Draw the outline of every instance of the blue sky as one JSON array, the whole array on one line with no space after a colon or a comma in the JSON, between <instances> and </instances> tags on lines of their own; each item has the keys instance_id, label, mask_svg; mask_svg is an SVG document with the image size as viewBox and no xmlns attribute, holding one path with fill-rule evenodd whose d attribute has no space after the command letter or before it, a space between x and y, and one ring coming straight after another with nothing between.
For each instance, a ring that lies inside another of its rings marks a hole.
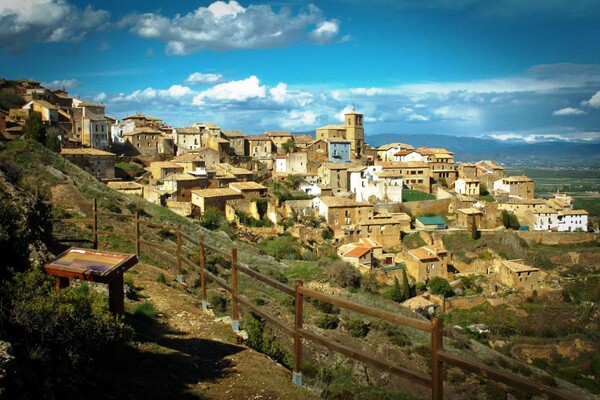
<instances>
[{"instance_id":1,"label":"blue sky","mask_svg":"<svg viewBox=\"0 0 600 400\"><path fill-rule=\"evenodd\" d=\"M105 103L107 114L119 118L138 112L161 118L175 128L202 121L215 122L224 129L240 129L251 135L267 130L311 131L316 127L341 121L340 116L354 106L365 115L366 136L381 133L439 134L528 138L600 139L600 0L372 0L368 2L355 0L249 2L172 0L168 1L3 0L0 6L0 21L5 28L0 33L0 76L8 79L29 78L44 82L48 87L64 87L72 94L87 100Z\"/></svg>"}]
</instances>

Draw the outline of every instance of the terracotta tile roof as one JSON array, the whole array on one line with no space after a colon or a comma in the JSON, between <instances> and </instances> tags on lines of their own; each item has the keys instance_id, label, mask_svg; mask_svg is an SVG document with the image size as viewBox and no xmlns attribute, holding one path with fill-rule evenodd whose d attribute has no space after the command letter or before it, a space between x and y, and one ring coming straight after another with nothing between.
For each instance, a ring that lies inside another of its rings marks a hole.
<instances>
[{"instance_id":1,"label":"terracotta tile roof","mask_svg":"<svg viewBox=\"0 0 600 400\"><path fill-rule=\"evenodd\" d=\"M588 215L589 213L585 210L561 210L563 211L559 211L559 215Z\"/></svg>"},{"instance_id":2,"label":"terracotta tile roof","mask_svg":"<svg viewBox=\"0 0 600 400\"><path fill-rule=\"evenodd\" d=\"M457 210L460 213L468 215L476 215L483 214L481 210L474 208L462 208Z\"/></svg>"},{"instance_id":3,"label":"terracotta tile roof","mask_svg":"<svg viewBox=\"0 0 600 400\"><path fill-rule=\"evenodd\" d=\"M225 136L229 138L240 138L244 137L244 133L240 130L221 130L221 133Z\"/></svg>"},{"instance_id":4,"label":"terracotta tile roof","mask_svg":"<svg viewBox=\"0 0 600 400\"><path fill-rule=\"evenodd\" d=\"M83 155L106 156L115 156L115 154L113 153L98 149L92 148L63 148L60 153L62 155Z\"/></svg>"},{"instance_id":5,"label":"terracotta tile roof","mask_svg":"<svg viewBox=\"0 0 600 400\"><path fill-rule=\"evenodd\" d=\"M514 271L515 272L530 272L539 271L539 269L534 267L528 266L524 264L517 262L522 260L505 260L501 262L505 266L510 270Z\"/></svg>"},{"instance_id":6,"label":"terracotta tile roof","mask_svg":"<svg viewBox=\"0 0 600 400\"><path fill-rule=\"evenodd\" d=\"M523 175L519 175L521 176L511 176L503 178L501 179L508 182L533 182L533 179Z\"/></svg>"},{"instance_id":7,"label":"terracotta tile roof","mask_svg":"<svg viewBox=\"0 0 600 400\"><path fill-rule=\"evenodd\" d=\"M320 130L326 129L333 130L331 129L338 130L344 130L347 128L343 125L328 125L321 127L315 129Z\"/></svg>"},{"instance_id":8,"label":"terracotta tile roof","mask_svg":"<svg viewBox=\"0 0 600 400\"><path fill-rule=\"evenodd\" d=\"M172 159L172 162L178 163L191 162L197 162L204 161L202 157L197 154L191 153L186 153Z\"/></svg>"},{"instance_id":9,"label":"terracotta tile roof","mask_svg":"<svg viewBox=\"0 0 600 400\"><path fill-rule=\"evenodd\" d=\"M413 149L415 148L411 145L407 144L398 142L394 143L391 143L382 145L377 148L378 151L386 151L397 147L409 149Z\"/></svg>"},{"instance_id":10,"label":"terracotta tile roof","mask_svg":"<svg viewBox=\"0 0 600 400\"><path fill-rule=\"evenodd\" d=\"M229 188L215 188L217 189L212 189L194 190L190 191L194 194L204 198L222 197L231 196L241 196L241 194Z\"/></svg>"},{"instance_id":11,"label":"terracotta tile roof","mask_svg":"<svg viewBox=\"0 0 600 400\"><path fill-rule=\"evenodd\" d=\"M151 162L150 165L151 168L156 167L163 169L161 168L175 168L183 170L183 167L176 163L169 161L158 161L156 162Z\"/></svg>"},{"instance_id":12,"label":"terracotta tile roof","mask_svg":"<svg viewBox=\"0 0 600 400\"><path fill-rule=\"evenodd\" d=\"M357 245L351 250L342 255L345 257L350 257L359 258L371 251L371 247L364 246L360 245Z\"/></svg>"},{"instance_id":13,"label":"terracotta tile roof","mask_svg":"<svg viewBox=\"0 0 600 400\"><path fill-rule=\"evenodd\" d=\"M362 203L355 201L357 200L333 196L323 196L319 197L320 201L324 203L327 207L331 208L336 207L374 207L368 203Z\"/></svg>"},{"instance_id":14,"label":"terracotta tile roof","mask_svg":"<svg viewBox=\"0 0 600 400\"><path fill-rule=\"evenodd\" d=\"M420 247L422 248L413 249L408 251L409 255L420 261L440 260L436 253L429 250L425 247Z\"/></svg>"},{"instance_id":15,"label":"terracotta tile roof","mask_svg":"<svg viewBox=\"0 0 600 400\"><path fill-rule=\"evenodd\" d=\"M265 190L268 188L256 182L250 181L248 182L237 182L231 183L230 182L229 187L235 190L241 191L250 190Z\"/></svg>"},{"instance_id":16,"label":"terracotta tile roof","mask_svg":"<svg viewBox=\"0 0 600 400\"><path fill-rule=\"evenodd\" d=\"M292 134L288 131L266 131L265 134L266 136L271 137L287 137L292 138Z\"/></svg>"},{"instance_id":17,"label":"terracotta tile roof","mask_svg":"<svg viewBox=\"0 0 600 400\"><path fill-rule=\"evenodd\" d=\"M199 129L196 127L183 127L181 128L175 128L176 133L179 134L200 134Z\"/></svg>"},{"instance_id":18,"label":"terracotta tile roof","mask_svg":"<svg viewBox=\"0 0 600 400\"><path fill-rule=\"evenodd\" d=\"M347 163L325 163L321 166L328 168L329 169L343 170L346 170L351 167L351 164Z\"/></svg>"}]
</instances>

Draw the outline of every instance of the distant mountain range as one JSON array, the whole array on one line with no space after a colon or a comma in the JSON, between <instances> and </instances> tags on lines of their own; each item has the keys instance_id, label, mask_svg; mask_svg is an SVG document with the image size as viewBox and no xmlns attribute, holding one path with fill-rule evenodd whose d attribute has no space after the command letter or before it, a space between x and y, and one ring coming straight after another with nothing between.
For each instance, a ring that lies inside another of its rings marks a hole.
<instances>
[{"instance_id":1,"label":"distant mountain range","mask_svg":"<svg viewBox=\"0 0 600 400\"><path fill-rule=\"evenodd\" d=\"M462 137L431 134L422 134L416 135L387 133L389 134L367 135L365 141L374 148L389 143L399 142L409 144L415 147L442 147L455 153L455 159L459 161L474 161L488 158L498 160L505 160L520 157L560 158L575 159L588 158L600 159L600 141L586 142L552 141L530 143L518 140L510 140L504 141L491 138Z\"/></svg>"}]
</instances>

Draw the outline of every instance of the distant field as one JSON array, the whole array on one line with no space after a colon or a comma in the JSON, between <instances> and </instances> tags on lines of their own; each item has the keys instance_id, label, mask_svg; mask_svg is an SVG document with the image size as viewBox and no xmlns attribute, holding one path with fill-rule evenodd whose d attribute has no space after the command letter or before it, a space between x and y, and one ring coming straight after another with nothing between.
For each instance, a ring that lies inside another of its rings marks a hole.
<instances>
[{"instance_id":1,"label":"distant field","mask_svg":"<svg viewBox=\"0 0 600 400\"><path fill-rule=\"evenodd\" d=\"M583 194L600 193L600 170L592 170L584 169L580 170L562 169L506 169L508 175L525 175L535 180L536 195L542 195L554 193L558 190L565 193L576 196Z\"/></svg>"}]
</instances>

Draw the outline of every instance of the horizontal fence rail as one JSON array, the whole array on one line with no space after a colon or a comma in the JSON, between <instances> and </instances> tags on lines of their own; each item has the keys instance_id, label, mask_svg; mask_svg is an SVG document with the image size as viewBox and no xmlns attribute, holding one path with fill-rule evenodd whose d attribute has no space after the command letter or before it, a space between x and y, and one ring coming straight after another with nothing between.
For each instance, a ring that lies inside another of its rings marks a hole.
<instances>
[{"instance_id":1,"label":"horizontal fence rail","mask_svg":"<svg viewBox=\"0 0 600 400\"><path fill-rule=\"evenodd\" d=\"M114 218L119 222L131 224L135 233L118 233L120 237L134 238L136 256L141 256L141 245L148 248L158 249L177 261L177 280L183 284L183 264L193 270L199 270L202 305L203 309L208 309L207 290L207 278L223 289L231 295L232 315L232 328L237 332L239 320L239 304L294 339L294 363L292 380L301 385L302 340L309 341L333 351L431 389L432 400L443 400L443 371L445 366L452 366L536 395L543 395L550 399L569 400L582 400L582 397L574 393L541 384L510 372L504 371L462 356L451 353L443 349L443 328L441 319L435 318L431 321L403 316L392 312L362 305L337 296L332 296L304 287L302 281L296 281L296 286L292 287L257 271L238 261L236 247L228 252L206 242L203 236L195 237L181 230L181 225L169 225L156 223L140 218L138 212L132 215L103 212L98 212L96 199L86 205L91 205L91 218L55 218L51 222L68 223L82 223L91 225L93 239L61 239L61 242L78 243L91 243L94 249L98 248L98 235L112 235L113 231L98 231L98 217ZM363 351L349 347L317 334L303 327L304 296L365 315L422 331L431 334L431 376L421 372L405 368L372 356ZM268 313L238 292L238 273L242 273L295 299L294 326ZM229 282L206 269L206 250L213 252L230 261L231 278ZM154 229L159 229L175 234L176 246L157 243L143 238L141 226ZM190 250L186 248L188 254L184 254L183 240L197 250L197 262L188 257Z\"/></svg>"}]
</instances>

